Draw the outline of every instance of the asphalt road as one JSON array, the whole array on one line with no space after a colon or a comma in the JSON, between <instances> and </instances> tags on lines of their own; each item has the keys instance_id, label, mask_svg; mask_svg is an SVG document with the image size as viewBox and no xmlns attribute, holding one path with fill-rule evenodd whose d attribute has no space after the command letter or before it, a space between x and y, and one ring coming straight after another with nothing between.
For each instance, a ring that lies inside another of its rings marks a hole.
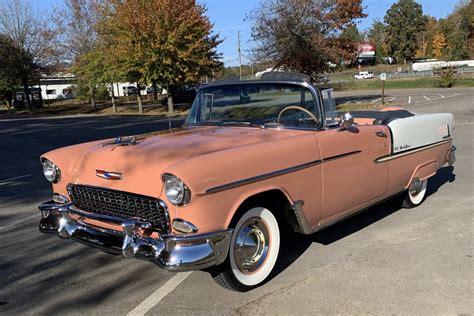
<instances>
[{"instance_id":1,"label":"asphalt road","mask_svg":"<svg viewBox=\"0 0 474 316\"><path fill-rule=\"evenodd\" d=\"M359 314L472 314L474 292L472 256L473 247L474 157L474 89L462 89L454 97L411 104L406 107L417 112L453 112L456 119L455 141L458 148L455 168L443 167L429 183L427 200L419 207L411 210L400 209L398 199L393 199L311 236L295 236L283 242L285 246L273 279L262 287L247 293L237 293L221 289L206 272L175 274L162 271L150 263L109 255L74 242L61 240L55 236L40 234L37 229L38 219L37 204L50 198L50 186L43 178L38 158L40 154L55 148L96 139L133 134L168 128L168 122L151 117L99 117L9 120L0 120L0 314L40 313L45 314L84 313L91 314L140 312L149 310L149 314ZM417 91L421 95L438 94L438 91ZM346 92L336 95L340 98L352 97Z\"/></svg>"}]
</instances>

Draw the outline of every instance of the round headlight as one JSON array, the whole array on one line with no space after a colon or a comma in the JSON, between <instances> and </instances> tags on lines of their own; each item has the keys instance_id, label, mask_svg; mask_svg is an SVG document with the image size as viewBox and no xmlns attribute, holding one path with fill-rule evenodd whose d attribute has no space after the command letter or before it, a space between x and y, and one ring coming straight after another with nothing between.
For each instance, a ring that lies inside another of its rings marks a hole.
<instances>
[{"instance_id":1,"label":"round headlight","mask_svg":"<svg viewBox=\"0 0 474 316\"><path fill-rule=\"evenodd\" d=\"M49 181L53 183L57 183L60 179L61 178L61 174L60 170L54 163L47 159L42 160L43 167L43 171L45 178Z\"/></svg>"},{"instance_id":2,"label":"round headlight","mask_svg":"<svg viewBox=\"0 0 474 316\"><path fill-rule=\"evenodd\" d=\"M182 180L175 176L167 173L164 177L164 191L167 198L172 204L177 205L182 205L188 203L190 199L191 195L189 190Z\"/></svg>"}]
</instances>

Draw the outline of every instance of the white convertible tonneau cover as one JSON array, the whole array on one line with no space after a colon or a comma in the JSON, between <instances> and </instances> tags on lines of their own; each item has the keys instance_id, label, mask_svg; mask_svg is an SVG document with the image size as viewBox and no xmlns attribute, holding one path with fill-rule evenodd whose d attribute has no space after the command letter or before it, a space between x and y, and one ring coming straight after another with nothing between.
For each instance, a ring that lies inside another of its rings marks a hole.
<instances>
[{"instance_id":1,"label":"white convertible tonneau cover","mask_svg":"<svg viewBox=\"0 0 474 316\"><path fill-rule=\"evenodd\" d=\"M393 153L397 153L418 148L445 140L451 138L454 125L454 116L450 113L437 113L435 114L419 114L409 117L396 119L388 123L388 125L392 133Z\"/></svg>"}]
</instances>

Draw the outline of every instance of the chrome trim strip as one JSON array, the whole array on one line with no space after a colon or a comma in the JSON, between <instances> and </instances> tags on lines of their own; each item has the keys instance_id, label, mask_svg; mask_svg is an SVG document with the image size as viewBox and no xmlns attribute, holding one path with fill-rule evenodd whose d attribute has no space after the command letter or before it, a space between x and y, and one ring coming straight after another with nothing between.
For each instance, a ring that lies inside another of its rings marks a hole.
<instances>
[{"instance_id":1,"label":"chrome trim strip","mask_svg":"<svg viewBox=\"0 0 474 316\"><path fill-rule=\"evenodd\" d=\"M383 156L375 159L373 163L380 163L388 161L402 157L418 152L438 146L449 142L453 139L451 138L449 139L448 139L431 144L420 147L406 151L400 153L388 155L389 156Z\"/></svg>"},{"instance_id":2,"label":"chrome trim strip","mask_svg":"<svg viewBox=\"0 0 474 316\"><path fill-rule=\"evenodd\" d=\"M327 158L323 158L323 163L342 158L346 158L345 157L361 153L363 151L359 150L355 150L357 151L354 151L338 155L329 157Z\"/></svg>"},{"instance_id":3,"label":"chrome trim strip","mask_svg":"<svg viewBox=\"0 0 474 316\"><path fill-rule=\"evenodd\" d=\"M233 182L219 186L211 188L206 190L205 194L211 194L231 189L237 187L260 181L261 181L282 175L293 172L308 168L322 163L322 160L317 160L309 162L303 164L283 169L264 174L244 179Z\"/></svg>"},{"instance_id":4,"label":"chrome trim strip","mask_svg":"<svg viewBox=\"0 0 474 316\"><path fill-rule=\"evenodd\" d=\"M318 160L312 161L299 165L279 170L256 176L240 180L208 189L205 192L205 194L211 194L235 188L241 186L265 180L282 175L293 172L298 171L318 165L322 163L328 162L356 154L361 153L361 150L350 152Z\"/></svg>"}]
</instances>

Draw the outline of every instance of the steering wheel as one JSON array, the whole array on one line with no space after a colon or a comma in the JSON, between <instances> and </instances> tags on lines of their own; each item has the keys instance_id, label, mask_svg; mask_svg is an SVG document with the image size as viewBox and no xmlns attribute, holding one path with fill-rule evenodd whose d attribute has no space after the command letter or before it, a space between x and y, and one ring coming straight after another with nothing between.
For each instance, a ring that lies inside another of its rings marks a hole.
<instances>
[{"instance_id":1,"label":"steering wheel","mask_svg":"<svg viewBox=\"0 0 474 316\"><path fill-rule=\"evenodd\" d=\"M277 123L281 124L280 120L281 116L285 111L293 109L302 111L303 112L309 115L311 119L315 121L317 123L318 121L315 115L308 110L302 107L298 106L288 106L284 108L279 112L277 120Z\"/></svg>"}]
</instances>

